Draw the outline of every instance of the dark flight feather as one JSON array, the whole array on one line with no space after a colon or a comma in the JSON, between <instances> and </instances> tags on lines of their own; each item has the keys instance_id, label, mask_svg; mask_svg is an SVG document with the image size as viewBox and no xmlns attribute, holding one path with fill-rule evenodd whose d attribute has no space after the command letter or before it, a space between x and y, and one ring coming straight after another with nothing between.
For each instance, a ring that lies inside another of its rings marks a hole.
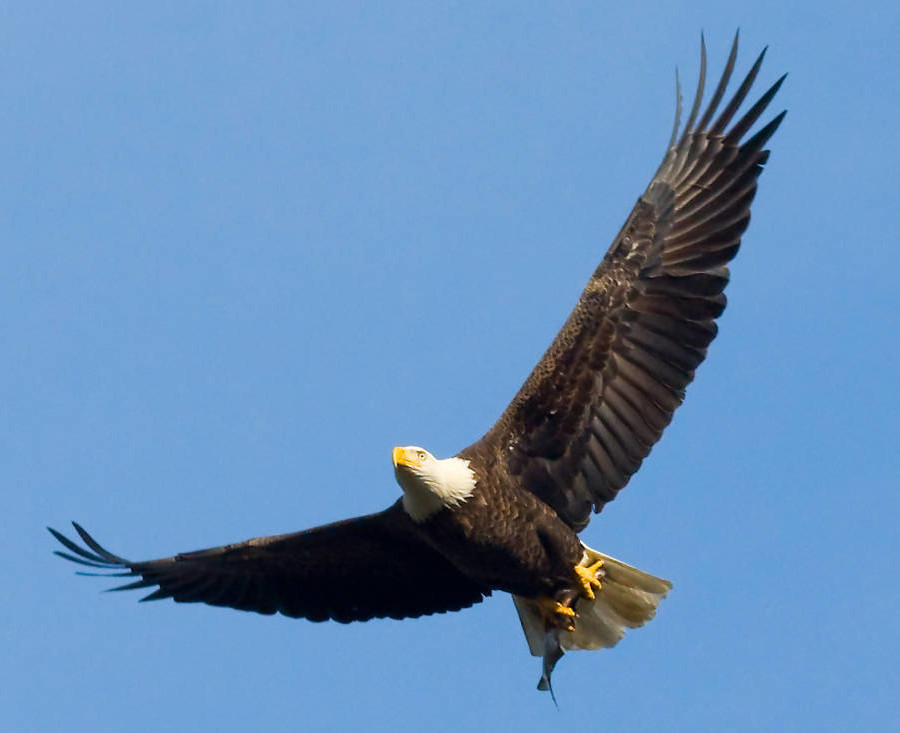
<instances>
[{"instance_id":1,"label":"dark flight feather","mask_svg":"<svg viewBox=\"0 0 900 733\"><path fill-rule=\"evenodd\" d=\"M706 48L701 38L701 65L696 94L681 136L677 135L681 109L680 82L677 89L676 122L671 144L653 180L634 208L557 337L495 426L479 441L460 453L505 472L507 482L525 488L547 503L577 532L588 524L591 508L598 512L624 487L669 423L717 331L715 321L726 307L724 292L729 276L727 264L736 254L748 222L759 175L769 154L763 147L785 117L783 111L742 145L740 141L765 111L786 77L780 77L730 129L726 129L747 97L765 57L764 50L710 128L734 69L738 43L736 34L723 74L698 122L706 77Z\"/></svg>"},{"instance_id":2,"label":"dark flight feather","mask_svg":"<svg viewBox=\"0 0 900 733\"><path fill-rule=\"evenodd\" d=\"M361 621L379 617L404 618L463 609L481 601L491 591L461 574L443 557L423 543L412 531L412 522L398 503L385 511L296 533L255 539L151 561L133 562L108 552L76 522L74 527L84 544L84 548L54 529L47 529L70 552L56 551L57 555L79 564L111 572L86 574L113 577L138 577L134 581L109 589L115 591L159 587L140 600L154 600L170 598L178 602L198 602L267 614L277 613L319 621L330 619L342 622Z\"/></svg>"}]
</instances>

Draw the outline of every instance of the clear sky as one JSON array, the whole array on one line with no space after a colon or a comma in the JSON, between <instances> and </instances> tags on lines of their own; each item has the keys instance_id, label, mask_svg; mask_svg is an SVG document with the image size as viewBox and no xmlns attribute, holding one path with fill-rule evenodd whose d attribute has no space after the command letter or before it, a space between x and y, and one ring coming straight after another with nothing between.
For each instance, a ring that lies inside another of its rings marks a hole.
<instances>
[{"instance_id":1,"label":"clear sky","mask_svg":"<svg viewBox=\"0 0 900 733\"><path fill-rule=\"evenodd\" d=\"M895 3L761 2L751 4L689 3L13 3L0 11L0 335L0 486L4 564L0 618L0 726L5 730L549 730L883 730L896 723L900 600L898 412L898 87L900 11ZM464 613L406 622L318 624L166 602L138 605L136 594L101 595L104 582L75 576L43 528L79 520L113 551L138 560L305 527L382 508L396 499L389 449L412 442L449 456L489 428L554 335L663 154L674 112L674 66L692 90L704 29L715 76L740 25L739 74L770 44L757 91L790 71L771 113L789 108L761 183L715 343L673 424L633 482L583 533L585 542L675 582L656 619L611 651L567 654L554 674L560 710L535 689L540 663L529 656L510 598L501 594Z\"/></svg>"}]
</instances>

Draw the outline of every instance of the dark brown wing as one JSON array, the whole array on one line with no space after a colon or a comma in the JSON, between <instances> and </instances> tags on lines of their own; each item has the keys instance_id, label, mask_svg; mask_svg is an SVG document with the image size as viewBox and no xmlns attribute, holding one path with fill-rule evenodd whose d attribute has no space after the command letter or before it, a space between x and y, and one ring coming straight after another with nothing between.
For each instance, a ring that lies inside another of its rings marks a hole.
<instances>
[{"instance_id":1,"label":"dark brown wing","mask_svg":"<svg viewBox=\"0 0 900 733\"><path fill-rule=\"evenodd\" d=\"M491 592L461 574L448 561L417 539L405 512L397 504L386 511L290 534L255 539L152 561L132 562L107 552L80 525L73 523L86 547L82 547L51 528L47 528L71 553L56 551L57 555L80 564L115 572L86 574L123 577L139 576L138 580L111 590L159 587L143 600L171 598L178 602L198 602L267 614L281 613L291 617L303 617L317 622L331 619L342 622L362 621L378 617L403 618L463 609L479 602Z\"/></svg>"},{"instance_id":2,"label":"dark brown wing","mask_svg":"<svg viewBox=\"0 0 900 733\"><path fill-rule=\"evenodd\" d=\"M750 218L750 206L768 151L762 149L783 119L784 111L748 140L741 142L776 93L784 78L779 79L741 119L727 129L756 77L766 51L761 54L723 112L711 123L731 75L737 51L737 35L724 74L699 122L706 66L705 45L701 47L701 74L695 101L680 139L678 113L668 153L584 291L569 319L500 419L485 437L462 453L492 465L551 506L577 531L588 523L592 506L598 512L628 481L664 431L716 332L715 320L725 308L724 290L729 278L727 264L735 255Z\"/></svg>"}]
</instances>

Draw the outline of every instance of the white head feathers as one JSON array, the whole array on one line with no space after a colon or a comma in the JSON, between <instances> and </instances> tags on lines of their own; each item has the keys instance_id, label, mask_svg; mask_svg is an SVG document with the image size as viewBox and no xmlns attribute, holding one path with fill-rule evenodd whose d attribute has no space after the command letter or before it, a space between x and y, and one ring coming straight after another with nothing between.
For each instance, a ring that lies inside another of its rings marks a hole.
<instances>
[{"instance_id":1,"label":"white head feathers","mask_svg":"<svg viewBox=\"0 0 900 733\"><path fill-rule=\"evenodd\" d=\"M416 446L394 447L393 454L393 463L397 480L404 492L403 507L414 521L421 522L442 508L452 508L467 500L472 494L476 485L475 475L467 460L456 457L437 459L427 451Z\"/></svg>"}]
</instances>

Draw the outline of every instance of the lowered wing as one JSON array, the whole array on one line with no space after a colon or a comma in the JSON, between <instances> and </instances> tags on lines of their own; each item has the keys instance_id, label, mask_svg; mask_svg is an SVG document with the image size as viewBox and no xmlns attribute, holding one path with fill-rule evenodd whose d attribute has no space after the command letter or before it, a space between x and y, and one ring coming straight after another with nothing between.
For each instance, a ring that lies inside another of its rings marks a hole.
<instances>
[{"instance_id":1,"label":"lowered wing","mask_svg":"<svg viewBox=\"0 0 900 733\"><path fill-rule=\"evenodd\" d=\"M276 613L318 621L332 619L340 622L363 621L378 617L403 618L459 610L479 602L491 592L466 577L416 537L411 528L411 521L398 503L385 511L286 535L265 537L151 561L133 562L108 552L77 524L73 523L84 547L53 529L47 528L69 552L57 551L58 556L98 571L84 574L137 578L112 590L155 589L142 600L171 598L177 602L198 602L266 614Z\"/></svg>"}]
</instances>

